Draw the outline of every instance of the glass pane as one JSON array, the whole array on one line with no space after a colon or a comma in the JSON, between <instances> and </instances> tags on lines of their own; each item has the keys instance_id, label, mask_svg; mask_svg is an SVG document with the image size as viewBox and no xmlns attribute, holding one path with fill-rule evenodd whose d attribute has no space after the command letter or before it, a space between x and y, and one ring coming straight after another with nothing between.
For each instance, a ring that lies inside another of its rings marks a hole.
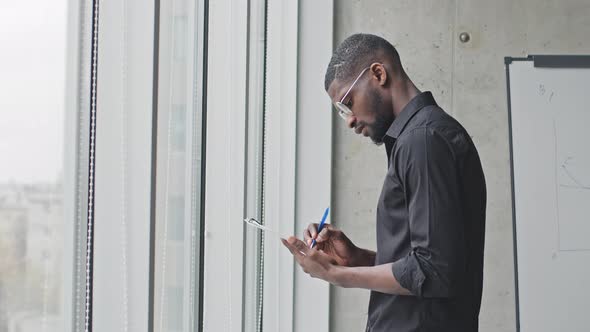
<instances>
[{"instance_id":1,"label":"glass pane","mask_svg":"<svg viewBox=\"0 0 590 332\"><path fill-rule=\"evenodd\" d=\"M199 287L201 204L201 159L203 54L202 23L202 1L192 0L169 0L160 2L158 109L158 146L156 222L156 242L154 298L154 330L158 332L197 331L199 318Z\"/></svg>"},{"instance_id":2,"label":"glass pane","mask_svg":"<svg viewBox=\"0 0 590 332\"><path fill-rule=\"evenodd\" d=\"M65 266L64 255L65 229L64 176L74 176L68 172L64 172L65 77L67 0L44 1L33 0L24 2L16 1L1 1L0 6L0 41L2 48L0 55L0 151L3 157L0 166L0 331L16 332L39 331L64 331L64 293L64 276L72 273L71 267Z\"/></svg>"}]
</instances>

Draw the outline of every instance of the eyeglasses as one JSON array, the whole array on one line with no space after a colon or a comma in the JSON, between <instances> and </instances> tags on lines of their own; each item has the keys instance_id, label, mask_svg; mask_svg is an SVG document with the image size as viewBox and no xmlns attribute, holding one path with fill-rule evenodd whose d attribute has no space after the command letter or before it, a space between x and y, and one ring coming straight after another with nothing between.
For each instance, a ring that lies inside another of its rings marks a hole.
<instances>
[{"instance_id":1,"label":"eyeglasses","mask_svg":"<svg viewBox=\"0 0 590 332\"><path fill-rule=\"evenodd\" d=\"M343 102L349 93L360 78L370 67L368 67L363 70L353 82L340 101L335 103L334 105L336 108L340 117L345 120L348 120L349 117L353 115L353 113L348 106L343 103Z\"/></svg>"}]
</instances>

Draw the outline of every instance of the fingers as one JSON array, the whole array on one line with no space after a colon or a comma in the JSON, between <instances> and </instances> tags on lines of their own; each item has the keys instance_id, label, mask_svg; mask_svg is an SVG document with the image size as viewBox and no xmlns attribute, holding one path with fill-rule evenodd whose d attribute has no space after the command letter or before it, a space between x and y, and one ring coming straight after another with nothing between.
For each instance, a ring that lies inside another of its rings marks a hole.
<instances>
[{"instance_id":1,"label":"fingers","mask_svg":"<svg viewBox=\"0 0 590 332\"><path fill-rule=\"evenodd\" d=\"M300 253L304 255L304 256L308 254L310 249L308 247L304 242L300 240L293 236L292 236L287 239L288 243L293 247Z\"/></svg>"},{"instance_id":2,"label":"fingers","mask_svg":"<svg viewBox=\"0 0 590 332\"><path fill-rule=\"evenodd\" d=\"M285 247L289 250L294 257L296 261L300 264L301 264L302 258L302 254L298 252L295 248L288 243L286 239L281 238L281 241Z\"/></svg>"},{"instance_id":3,"label":"fingers","mask_svg":"<svg viewBox=\"0 0 590 332\"><path fill-rule=\"evenodd\" d=\"M317 242L321 242L327 240L331 234L331 230L335 230L334 229L331 224L324 224L322 231L318 234L317 228L319 227L319 223L312 223L308 225L308 226L304 231L304 239L307 244L310 245L312 241L311 240L315 238ZM318 237L320 234L322 238L322 241L318 241Z\"/></svg>"},{"instance_id":4,"label":"fingers","mask_svg":"<svg viewBox=\"0 0 590 332\"><path fill-rule=\"evenodd\" d=\"M318 223L310 223L304 232L304 240L308 247L311 245L313 239L316 239L318 234L317 229L319 225Z\"/></svg>"},{"instance_id":5,"label":"fingers","mask_svg":"<svg viewBox=\"0 0 590 332\"><path fill-rule=\"evenodd\" d=\"M281 239L284 246L287 247L299 264L301 264L306 255L309 253L309 249L304 242L292 236L286 240L282 238Z\"/></svg>"},{"instance_id":6,"label":"fingers","mask_svg":"<svg viewBox=\"0 0 590 332\"><path fill-rule=\"evenodd\" d=\"M309 238L314 239L317 237L317 227L320 225L317 223L310 223L306 229L304 233L304 238L307 242L307 238L305 236L307 233L309 236Z\"/></svg>"},{"instance_id":7,"label":"fingers","mask_svg":"<svg viewBox=\"0 0 590 332\"><path fill-rule=\"evenodd\" d=\"M318 235L316 239L316 242L319 243L323 242L334 236L335 231L330 224L325 224L323 228Z\"/></svg>"},{"instance_id":8,"label":"fingers","mask_svg":"<svg viewBox=\"0 0 590 332\"><path fill-rule=\"evenodd\" d=\"M309 274L312 278L320 278L328 281L328 272L332 266L339 264L334 258L320 250L309 249L304 242L292 236L286 240L281 238L283 245L288 248L293 255L295 259L305 273Z\"/></svg>"},{"instance_id":9,"label":"fingers","mask_svg":"<svg viewBox=\"0 0 590 332\"><path fill-rule=\"evenodd\" d=\"M316 234L317 237L317 224L310 224L304 229L303 236L305 242L309 245L311 244L313 237L314 239L314 234L313 236L312 231Z\"/></svg>"}]
</instances>

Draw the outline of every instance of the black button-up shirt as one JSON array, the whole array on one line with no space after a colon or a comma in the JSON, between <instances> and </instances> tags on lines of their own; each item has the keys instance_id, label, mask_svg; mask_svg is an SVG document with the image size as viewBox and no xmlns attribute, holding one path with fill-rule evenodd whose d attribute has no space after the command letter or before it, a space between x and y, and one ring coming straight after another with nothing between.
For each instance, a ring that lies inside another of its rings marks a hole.
<instances>
[{"instance_id":1,"label":"black button-up shirt","mask_svg":"<svg viewBox=\"0 0 590 332\"><path fill-rule=\"evenodd\" d=\"M478 153L469 135L460 124L437 105L430 92L424 92L413 98L394 121L384 138L388 159L388 170L377 207L377 252L375 264L393 263L392 273L402 286L412 292L413 296L398 296L372 291L370 300L367 331L384 332L436 331L469 332L478 330L478 317L481 303L485 225L486 191L485 181Z\"/></svg>"}]
</instances>

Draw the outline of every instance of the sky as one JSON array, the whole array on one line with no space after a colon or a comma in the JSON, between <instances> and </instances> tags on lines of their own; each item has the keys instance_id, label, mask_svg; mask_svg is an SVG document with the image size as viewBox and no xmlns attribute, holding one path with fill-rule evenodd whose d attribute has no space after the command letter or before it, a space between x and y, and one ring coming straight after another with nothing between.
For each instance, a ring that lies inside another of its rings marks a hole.
<instances>
[{"instance_id":1,"label":"sky","mask_svg":"<svg viewBox=\"0 0 590 332\"><path fill-rule=\"evenodd\" d=\"M0 0L0 183L13 181L19 183L54 182L63 170L65 75L67 0Z\"/></svg>"}]
</instances>

